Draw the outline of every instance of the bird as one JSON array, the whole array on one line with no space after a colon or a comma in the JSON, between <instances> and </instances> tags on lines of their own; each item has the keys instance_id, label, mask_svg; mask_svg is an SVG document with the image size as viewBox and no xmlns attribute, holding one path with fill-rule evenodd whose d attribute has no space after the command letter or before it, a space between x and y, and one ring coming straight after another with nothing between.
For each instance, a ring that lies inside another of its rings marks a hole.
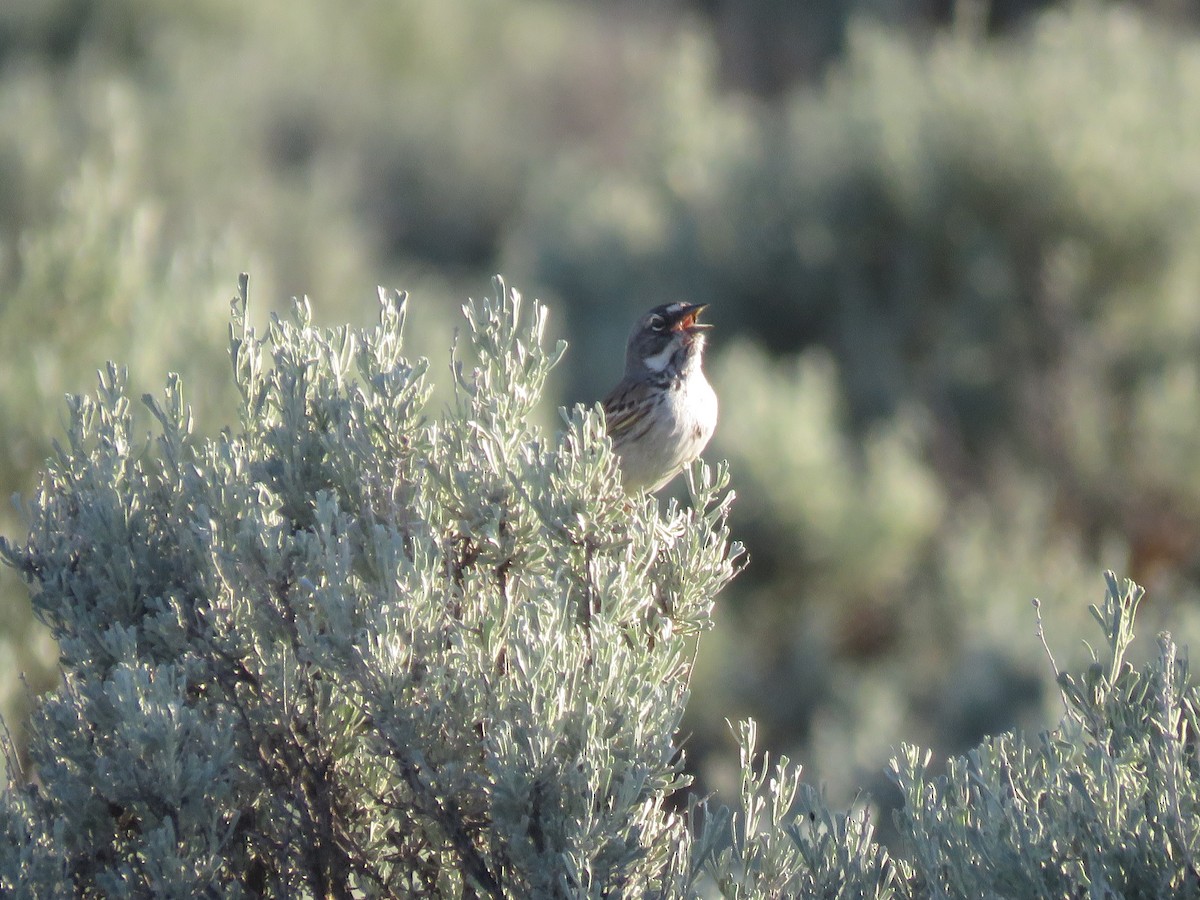
<instances>
[{"instance_id":1,"label":"bird","mask_svg":"<svg viewBox=\"0 0 1200 900\"><path fill-rule=\"evenodd\" d=\"M696 321L706 304L675 302L654 307L636 322L627 340L624 376L602 402L608 434L619 463L622 483L627 493L657 492L700 455L714 433L719 408L716 394L703 373L702 362L709 324Z\"/></svg>"}]
</instances>

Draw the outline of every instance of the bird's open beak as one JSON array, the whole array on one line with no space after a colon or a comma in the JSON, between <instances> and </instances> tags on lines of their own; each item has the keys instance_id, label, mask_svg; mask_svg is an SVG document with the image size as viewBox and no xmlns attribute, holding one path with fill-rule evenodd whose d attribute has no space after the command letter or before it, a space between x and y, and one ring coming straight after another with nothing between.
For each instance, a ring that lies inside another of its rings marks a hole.
<instances>
[{"instance_id":1,"label":"bird's open beak","mask_svg":"<svg viewBox=\"0 0 1200 900\"><path fill-rule=\"evenodd\" d=\"M689 308L679 319L674 326L674 330L689 333L709 329L713 326L708 323L702 323L697 321L699 315L707 306L707 304L698 304Z\"/></svg>"}]
</instances>

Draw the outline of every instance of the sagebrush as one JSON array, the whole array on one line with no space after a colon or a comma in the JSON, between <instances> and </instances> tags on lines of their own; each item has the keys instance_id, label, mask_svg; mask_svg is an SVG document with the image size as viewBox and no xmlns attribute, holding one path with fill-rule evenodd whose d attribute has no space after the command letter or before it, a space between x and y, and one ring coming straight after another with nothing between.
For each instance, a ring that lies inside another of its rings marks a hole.
<instances>
[{"instance_id":1,"label":"sagebrush","mask_svg":"<svg viewBox=\"0 0 1200 900\"><path fill-rule=\"evenodd\" d=\"M739 724L741 789L728 807L690 795L679 731L697 648L720 590L736 575L743 553L725 525L732 501L726 468L691 467L686 505L624 494L598 408L569 409L555 435L534 426L532 414L563 348L546 346L546 311L497 282L494 297L467 304L448 408L430 409L428 363L403 355L404 295L382 292L379 325L365 330L314 327L306 301L260 336L248 325L245 280L233 309L230 350L240 403L236 424L212 438L195 435L178 377L136 414L122 370L110 364L95 396L72 398L68 431L26 508L28 537L3 543L4 558L28 581L33 607L59 645L62 683L37 704L26 766L9 741L0 883L13 896L855 897L1156 896L1196 892L1196 693L1180 654L1166 636L1157 659L1136 670L1125 660L1139 590L1110 576L1106 601L1095 609L1109 647L1082 676L1060 675L1066 713L1059 728L1034 740L1002 734L932 778L927 753L907 748L892 764L906 803L898 815L899 857L878 845L870 804L838 814L788 760L759 755L753 721Z\"/></svg>"}]
</instances>

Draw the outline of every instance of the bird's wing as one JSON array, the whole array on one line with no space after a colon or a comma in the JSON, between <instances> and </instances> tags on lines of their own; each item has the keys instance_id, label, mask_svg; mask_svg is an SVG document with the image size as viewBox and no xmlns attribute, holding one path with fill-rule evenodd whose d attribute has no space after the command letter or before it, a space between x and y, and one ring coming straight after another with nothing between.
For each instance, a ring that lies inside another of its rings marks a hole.
<instances>
[{"instance_id":1,"label":"bird's wing","mask_svg":"<svg viewBox=\"0 0 1200 900\"><path fill-rule=\"evenodd\" d=\"M603 402L608 435L615 441L637 430L637 425L644 421L651 407L645 401L646 386L641 383L633 383L621 382Z\"/></svg>"}]
</instances>

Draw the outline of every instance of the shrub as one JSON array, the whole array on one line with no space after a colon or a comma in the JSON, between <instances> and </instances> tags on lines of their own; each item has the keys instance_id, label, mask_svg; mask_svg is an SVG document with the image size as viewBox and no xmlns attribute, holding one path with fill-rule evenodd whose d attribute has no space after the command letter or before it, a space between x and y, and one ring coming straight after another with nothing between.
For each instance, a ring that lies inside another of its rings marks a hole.
<instances>
[{"instance_id":1,"label":"shrub","mask_svg":"<svg viewBox=\"0 0 1200 900\"><path fill-rule=\"evenodd\" d=\"M1157 657L1137 670L1127 659L1135 611L1144 591L1129 581L1120 586L1110 571L1104 604L1090 609L1106 635L1107 653L1094 659L1081 676L1064 672L1057 675L1066 711L1059 729L1030 740L1011 733L988 739L968 755L948 761L946 775L930 781L926 775L930 755L908 746L891 765L906 802L897 819L911 854L920 895L936 897L1137 897L1196 896L1200 891L1196 855L1200 847L1200 766L1195 749L1200 695L1189 677L1187 661L1167 633L1159 636Z\"/></svg>"},{"instance_id":2,"label":"shrub","mask_svg":"<svg viewBox=\"0 0 1200 900\"><path fill-rule=\"evenodd\" d=\"M427 415L426 363L402 355L405 296L384 294L376 329L316 329L303 301L261 339L247 324L245 280L234 307L230 349L241 405L238 425L209 440L195 436L179 379L171 375L161 398L142 398L158 436L138 440L123 371L110 364L94 397L71 399L69 429L28 508L29 537L0 549L29 582L34 610L57 638L64 678L33 715L29 772L6 741L11 783L1 805L0 886L15 896L696 896L1159 896L1197 893L1197 692L1170 637L1160 637L1158 657L1137 671L1126 660L1140 588L1109 575L1106 601L1094 610L1109 647L1082 675L1058 674L1066 712L1059 728L1031 742L1011 733L990 739L931 778L929 753L907 747L891 767L906 804L895 818L908 859L895 859L877 843L869 807L835 814L794 765L758 756L754 722L739 724L740 789L731 810L690 797L677 737L699 634L710 626L714 597L738 570L741 547L727 537L728 472L698 464L687 474L691 508L623 495L598 408L567 411L559 435L544 436L529 418L563 349L544 346L545 308L523 316L521 298L498 281L495 297L465 306L467 340L456 352L452 403L437 417Z\"/></svg>"},{"instance_id":3,"label":"shrub","mask_svg":"<svg viewBox=\"0 0 1200 900\"><path fill-rule=\"evenodd\" d=\"M231 351L241 403L240 424L207 441L194 436L180 381L171 376L161 398L143 398L159 432L151 444L136 436L123 372L110 364L95 397L72 399L70 428L29 508L30 532L24 545L3 544L5 558L30 581L34 609L60 643L63 683L34 713L30 757L42 789L14 785L8 796L1 883L32 895L377 894L559 896L614 891L652 895L694 877L684 819L664 804L686 781L674 737L686 698L691 657L717 591L733 576L741 549L727 540L725 473L693 470L693 507L659 514L655 501L623 495L598 410L574 409L558 438L543 438L528 420L561 349L543 347L544 308L523 319L515 292L467 306L468 340L456 369L453 405L442 417L425 418L426 364L401 356L404 296L385 296L376 330L316 329L304 302L260 339L247 325L244 282L233 316Z\"/></svg>"}]
</instances>

